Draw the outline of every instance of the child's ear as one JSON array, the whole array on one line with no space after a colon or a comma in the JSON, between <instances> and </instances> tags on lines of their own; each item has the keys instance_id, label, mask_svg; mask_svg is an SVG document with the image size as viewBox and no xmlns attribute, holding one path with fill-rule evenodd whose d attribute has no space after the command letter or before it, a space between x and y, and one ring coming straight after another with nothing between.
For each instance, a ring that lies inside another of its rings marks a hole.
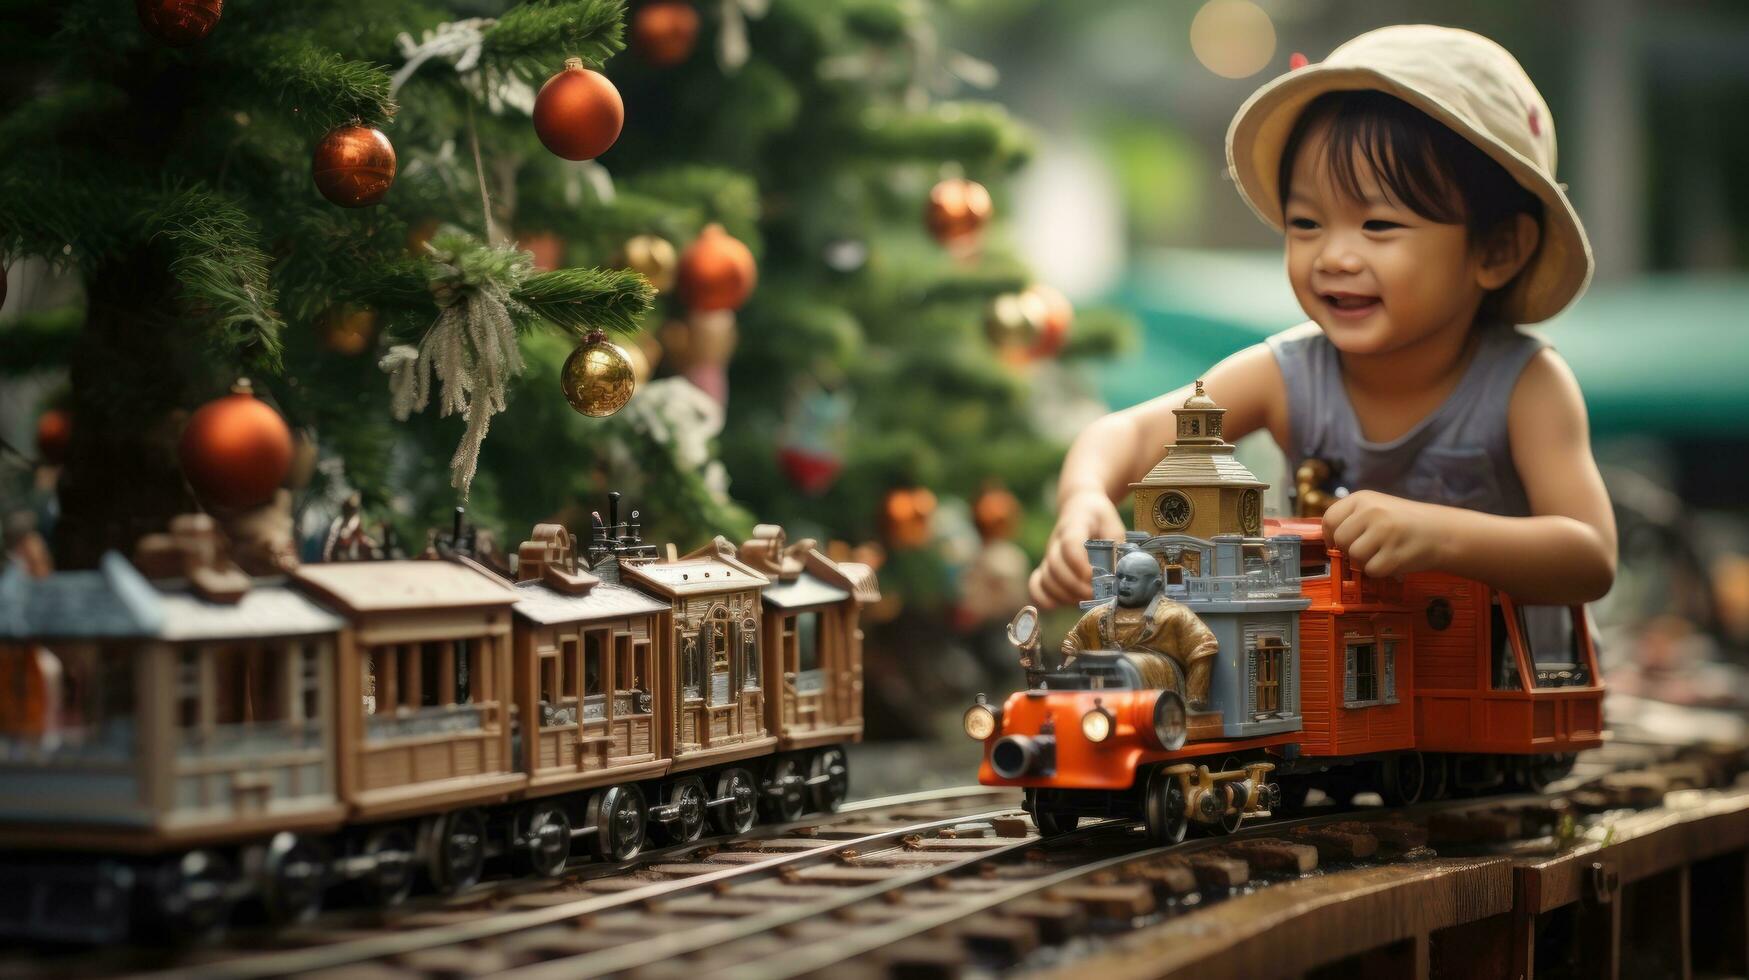
<instances>
[{"instance_id":1,"label":"child's ear","mask_svg":"<svg viewBox=\"0 0 1749 980\"><path fill-rule=\"evenodd\" d=\"M1497 225L1484 244L1478 274L1478 284L1485 290L1492 291L1504 287L1519 273L1535 252L1540 240L1540 226L1537 220L1529 214L1520 212Z\"/></svg>"}]
</instances>

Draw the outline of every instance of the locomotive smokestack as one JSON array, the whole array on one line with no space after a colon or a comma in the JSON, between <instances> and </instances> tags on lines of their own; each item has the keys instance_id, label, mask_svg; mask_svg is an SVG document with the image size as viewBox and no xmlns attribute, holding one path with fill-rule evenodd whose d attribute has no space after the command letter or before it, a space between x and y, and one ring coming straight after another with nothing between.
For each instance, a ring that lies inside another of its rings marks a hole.
<instances>
[{"instance_id":1,"label":"locomotive smokestack","mask_svg":"<svg viewBox=\"0 0 1749 980\"><path fill-rule=\"evenodd\" d=\"M610 537L615 545L619 543L622 533L619 523L618 508L621 495L619 491L613 491L608 494L609 500L609 515L608 520Z\"/></svg>"}]
</instances>

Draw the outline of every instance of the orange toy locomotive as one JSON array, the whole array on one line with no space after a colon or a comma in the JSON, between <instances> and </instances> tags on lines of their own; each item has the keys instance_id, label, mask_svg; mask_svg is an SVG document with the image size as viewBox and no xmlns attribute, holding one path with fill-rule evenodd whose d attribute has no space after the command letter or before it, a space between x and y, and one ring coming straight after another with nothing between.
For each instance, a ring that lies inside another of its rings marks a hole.
<instances>
[{"instance_id":1,"label":"orange toy locomotive","mask_svg":"<svg viewBox=\"0 0 1749 980\"><path fill-rule=\"evenodd\" d=\"M420 881L452 893L478 881L488 861L525 874L558 875L575 852L614 862L637 855L649 834L665 844L745 831L761 816L784 821L835 808L848 793L844 744L861 738L861 607L880 598L870 567L830 561L805 540L787 544L779 527L762 525L740 550L721 538L687 555L660 554L610 510L583 553L562 525L540 525L522 546L514 585L466 557L305 565L286 577L253 579L231 564L211 518L190 515L142 544L134 565L112 552L98 569L31 580L15 567L0 579L0 889L0 935L102 942L147 929L199 934L223 925L236 901L248 900L280 923L308 918L337 884L392 905Z\"/></svg>"},{"instance_id":2,"label":"orange toy locomotive","mask_svg":"<svg viewBox=\"0 0 1749 980\"><path fill-rule=\"evenodd\" d=\"M1177 442L1134 489L1137 527L1122 541L1088 541L1095 596L1061 647L1061 663L1047 670L1039 654L1036 611L1023 609L1010 629L1029 683L998 708L980 699L964 716L966 734L985 743L981 783L1025 787L1028 808L1045 834L1067 831L1083 816L1138 819L1158 841L1181 840L1191 823L1232 832L1247 816L1297 806L1313 786L1342 798L1367 788L1398 804L1453 791L1474 791L1507 781L1538 789L1570 769L1575 752L1601 744L1601 683L1584 607L1524 607L1482 583L1441 574L1415 574L1400 582L1368 578L1323 541L1319 521L1263 520L1260 485L1221 438L1221 410L1199 392L1178 411Z\"/></svg>"}]
</instances>

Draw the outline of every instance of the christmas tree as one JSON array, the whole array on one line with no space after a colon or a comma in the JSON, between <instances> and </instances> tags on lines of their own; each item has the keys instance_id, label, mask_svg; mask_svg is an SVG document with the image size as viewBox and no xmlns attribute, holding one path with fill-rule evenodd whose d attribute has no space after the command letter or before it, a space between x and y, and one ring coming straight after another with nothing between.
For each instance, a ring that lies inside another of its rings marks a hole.
<instances>
[{"instance_id":1,"label":"christmas tree","mask_svg":"<svg viewBox=\"0 0 1749 980\"><path fill-rule=\"evenodd\" d=\"M614 0L298 0L73 0L0 6L0 48L18 85L0 111L0 258L41 257L84 284L76 308L31 312L0 328L0 362L11 375L64 366L70 426L53 547L63 566L85 566L189 509L260 504L213 499L246 463L185 435L188 414L246 375L298 436L295 506L324 521L356 490L366 512L416 539L458 505L513 546L535 521L561 519L580 532L607 489L621 489L642 512L646 538L693 545L718 532L740 541L757 517L804 535L887 543L886 591L928 608L949 596L950 565L931 544L934 495L968 499L996 479L1025 500L1041 500L1063 448L1036 435L1036 363L1109 353L1123 338L1120 319L1070 311L984 226L1026 153L1027 134L993 104L966 100L990 69L942 44L936 10L914 0L659 0L627 7ZM627 407L608 416L632 375L654 364Z\"/></svg>"}]
</instances>

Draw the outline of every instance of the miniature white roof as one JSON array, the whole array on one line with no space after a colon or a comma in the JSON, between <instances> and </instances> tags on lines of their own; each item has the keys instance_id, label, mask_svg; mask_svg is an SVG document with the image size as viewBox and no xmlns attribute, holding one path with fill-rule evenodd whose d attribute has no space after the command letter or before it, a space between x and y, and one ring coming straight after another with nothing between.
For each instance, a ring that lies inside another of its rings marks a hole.
<instances>
[{"instance_id":1,"label":"miniature white roof","mask_svg":"<svg viewBox=\"0 0 1749 980\"><path fill-rule=\"evenodd\" d=\"M165 619L158 635L165 640L178 641L274 636L290 636L337 632L346 621L281 583L258 580L238 603L211 602L186 589L160 587L158 595Z\"/></svg>"},{"instance_id":2,"label":"miniature white roof","mask_svg":"<svg viewBox=\"0 0 1749 980\"><path fill-rule=\"evenodd\" d=\"M520 598L513 609L517 614L533 622L544 624L597 620L667 611L671 608L669 604L631 588L604 582L592 585L586 594L570 595L559 592L535 580L519 583L514 587Z\"/></svg>"},{"instance_id":3,"label":"miniature white roof","mask_svg":"<svg viewBox=\"0 0 1749 980\"><path fill-rule=\"evenodd\" d=\"M780 608L798 608L829 604L847 600L851 597L848 591L833 586L810 574L804 572L792 581L771 584L763 591L763 598L767 603Z\"/></svg>"},{"instance_id":4,"label":"miniature white roof","mask_svg":"<svg viewBox=\"0 0 1749 980\"><path fill-rule=\"evenodd\" d=\"M638 563L621 562L621 575L666 595L673 596L763 587L770 581L766 576L733 559L715 555L700 555L675 560Z\"/></svg>"},{"instance_id":5,"label":"miniature white roof","mask_svg":"<svg viewBox=\"0 0 1749 980\"><path fill-rule=\"evenodd\" d=\"M147 637L155 634L163 623L163 612L157 594L141 574L119 552L109 551L102 556L99 569L57 572L41 579L31 578L20 563L13 563L0 578L0 637L19 639L45 639Z\"/></svg>"},{"instance_id":6,"label":"miniature white roof","mask_svg":"<svg viewBox=\"0 0 1749 980\"><path fill-rule=\"evenodd\" d=\"M295 573L296 579L352 613L402 611L464 607L508 606L517 601L519 593L502 580L461 563L444 560L396 560L310 564L301 566Z\"/></svg>"}]
</instances>

